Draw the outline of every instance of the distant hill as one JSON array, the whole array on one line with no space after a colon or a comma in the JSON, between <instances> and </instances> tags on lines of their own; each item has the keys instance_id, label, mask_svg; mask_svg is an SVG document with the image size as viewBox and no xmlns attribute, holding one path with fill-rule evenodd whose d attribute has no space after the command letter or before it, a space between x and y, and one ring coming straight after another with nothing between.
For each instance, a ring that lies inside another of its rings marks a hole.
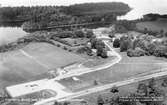
<instances>
[{"instance_id":1,"label":"distant hill","mask_svg":"<svg viewBox=\"0 0 167 105\"><path fill-rule=\"evenodd\" d=\"M98 15L110 13L114 14L113 13L117 15L117 16L124 15L132 9L126 4L121 2L103 2L101 3L93 3L77 4L66 7L64 7L63 12L65 12L67 14L79 16L77 15Z\"/></svg>"}]
</instances>

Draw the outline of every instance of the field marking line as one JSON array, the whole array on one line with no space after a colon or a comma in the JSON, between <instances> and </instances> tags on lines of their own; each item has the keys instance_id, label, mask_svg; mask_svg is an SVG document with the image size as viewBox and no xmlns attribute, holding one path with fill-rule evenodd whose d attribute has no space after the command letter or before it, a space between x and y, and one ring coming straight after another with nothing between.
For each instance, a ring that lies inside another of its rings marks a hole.
<instances>
[{"instance_id":1,"label":"field marking line","mask_svg":"<svg viewBox=\"0 0 167 105\"><path fill-rule=\"evenodd\" d=\"M36 58L26 52L22 49L18 50L25 56L33 60L40 65L47 69L50 69L49 66L43 63Z\"/></svg>"}]
</instances>

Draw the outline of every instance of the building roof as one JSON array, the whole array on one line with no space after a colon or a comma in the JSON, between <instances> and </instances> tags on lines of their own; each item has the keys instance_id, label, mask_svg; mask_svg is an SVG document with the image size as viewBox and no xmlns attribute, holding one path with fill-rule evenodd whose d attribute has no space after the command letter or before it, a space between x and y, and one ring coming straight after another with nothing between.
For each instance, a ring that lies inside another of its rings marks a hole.
<instances>
[{"instance_id":1,"label":"building roof","mask_svg":"<svg viewBox=\"0 0 167 105\"><path fill-rule=\"evenodd\" d=\"M52 90L56 92L57 92L57 97L62 97L62 96L70 94L71 93L68 93L62 90L66 89L65 88L65 87L56 81L55 81L52 79L41 79L43 80L39 80L25 83L11 86L7 87L6 86L6 90L8 93L12 98L19 97L30 94L44 90L48 90L46 89Z\"/></svg>"}]
</instances>

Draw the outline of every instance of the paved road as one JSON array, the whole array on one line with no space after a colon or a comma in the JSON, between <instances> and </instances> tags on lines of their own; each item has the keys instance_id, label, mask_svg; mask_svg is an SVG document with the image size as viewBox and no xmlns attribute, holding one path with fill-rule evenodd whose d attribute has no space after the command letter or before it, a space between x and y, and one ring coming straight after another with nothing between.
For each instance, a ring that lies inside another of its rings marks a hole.
<instances>
[{"instance_id":1,"label":"paved road","mask_svg":"<svg viewBox=\"0 0 167 105\"><path fill-rule=\"evenodd\" d=\"M61 102L62 101L67 101L72 99L75 98L89 94L94 93L108 89L109 89L114 86L119 86L117 87L121 86L126 85L137 82L149 79L158 77L162 76L167 75L167 68L163 68L165 69L159 69L154 72L146 73L141 74L137 76L129 78L125 80L120 81L108 84L99 86L92 88L87 89L77 92L73 93L73 94L62 98L58 98L54 97L48 99L42 100L38 102L37 102L33 105L53 105L51 104L46 104L52 102L52 103L56 100ZM111 65L109 66L113 66L112 65L117 63L121 60L121 56L116 52L112 49L112 47L106 42L108 41L104 41L105 45L109 47L110 50L114 52L114 53L117 57L117 60ZM89 69L87 72L88 74ZM80 75L83 73L78 74ZM96 70L97 69L93 70L96 71ZM69 75L72 76L72 75L73 74ZM102 69L101 67L100 69ZM76 75L75 73L74 75Z\"/></svg>"},{"instance_id":2,"label":"paved road","mask_svg":"<svg viewBox=\"0 0 167 105\"><path fill-rule=\"evenodd\" d=\"M122 58L115 50L114 51L112 47L108 42L108 41L103 40L103 41L105 44L110 50L111 52L112 50L112 55L116 57L115 58L109 62L108 62L105 64L101 65L97 67L87 68L83 68L85 69L81 68L82 69L78 70L64 74L65 75L60 75L55 78L51 79L51 80L55 81L53 80L60 80L65 78L69 78L70 77L82 75L88 73L97 71L106 69L114 65L115 64L120 62ZM46 99L47 102L49 102L49 100L52 100L52 98ZM57 99L58 98L54 97L53 96L53 100ZM101 34L98 32L96 33L95 31L96 36L97 34ZM42 105L40 104L36 103L38 104L36 105Z\"/></svg>"},{"instance_id":3,"label":"paved road","mask_svg":"<svg viewBox=\"0 0 167 105\"><path fill-rule=\"evenodd\" d=\"M158 77L162 76L167 75L167 68L165 68L160 70L159 71L159 72L151 74L143 75L145 76L134 77L121 81L116 82L100 86L99 86L92 88L88 89L78 92L75 93L69 96L64 97L59 99L53 97L45 100L43 100L34 104L35 105L45 105L45 103L52 102L54 102L56 100L60 102L63 101L67 101L72 99L75 98L86 95L93 93L94 93L108 89L109 89L114 86L118 86L117 87L130 84L133 83L134 83L145 80Z\"/></svg>"},{"instance_id":4,"label":"paved road","mask_svg":"<svg viewBox=\"0 0 167 105\"><path fill-rule=\"evenodd\" d=\"M110 61L105 64L98 66L99 67L85 68L77 69L76 71L70 72L65 73L67 74L60 75L54 78L53 80L61 80L62 79L71 77L76 76L82 75L88 73L97 71L106 69L114 65L115 64L120 62L122 58L112 47L108 42L108 41L105 40L103 41L105 44L109 49L112 53L113 57L114 56L116 57L114 59Z\"/></svg>"}]
</instances>

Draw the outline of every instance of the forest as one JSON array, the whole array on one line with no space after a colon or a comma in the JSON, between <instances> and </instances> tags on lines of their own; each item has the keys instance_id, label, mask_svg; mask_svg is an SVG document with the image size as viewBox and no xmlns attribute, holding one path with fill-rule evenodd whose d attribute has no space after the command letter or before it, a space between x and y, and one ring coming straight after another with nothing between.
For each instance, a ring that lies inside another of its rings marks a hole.
<instances>
[{"instance_id":1,"label":"forest","mask_svg":"<svg viewBox=\"0 0 167 105\"><path fill-rule=\"evenodd\" d=\"M124 15L132 9L126 4L119 2L115 2L109 3L111 2L106 2L104 3L92 3L78 4L72 5L68 7L64 7L63 12L67 13L65 14L75 15L73 16L86 15L102 15L111 13L117 15L117 16Z\"/></svg>"},{"instance_id":2,"label":"forest","mask_svg":"<svg viewBox=\"0 0 167 105\"><path fill-rule=\"evenodd\" d=\"M157 19L162 18L167 19L167 15L166 14L162 15L154 13L148 13L150 14L146 14L143 16L143 20L156 21Z\"/></svg>"},{"instance_id":3,"label":"forest","mask_svg":"<svg viewBox=\"0 0 167 105\"><path fill-rule=\"evenodd\" d=\"M38 17L38 19L39 21L41 17L42 19L42 16L45 16L46 18L47 15L56 14L58 13L58 7L52 6L41 6L31 7L27 7L21 6L23 7L1 7L0 10L0 18L1 22L8 22L23 21L33 20L36 21Z\"/></svg>"},{"instance_id":4,"label":"forest","mask_svg":"<svg viewBox=\"0 0 167 105\"><path fill-rule=\"evenodd\" d=\"M62 25L67 24L71 24L86 23L104 21L112 21L116 20L116 17L119 16L124 15L132 9L126 4L119 2L106 2L104 3L94 3L78 4L67 6L45 6L25 7L1 7L0 10L0 22L24 22L23 25L23 29L41 29L50 26Z\"/></svg>"}]
</instances>

